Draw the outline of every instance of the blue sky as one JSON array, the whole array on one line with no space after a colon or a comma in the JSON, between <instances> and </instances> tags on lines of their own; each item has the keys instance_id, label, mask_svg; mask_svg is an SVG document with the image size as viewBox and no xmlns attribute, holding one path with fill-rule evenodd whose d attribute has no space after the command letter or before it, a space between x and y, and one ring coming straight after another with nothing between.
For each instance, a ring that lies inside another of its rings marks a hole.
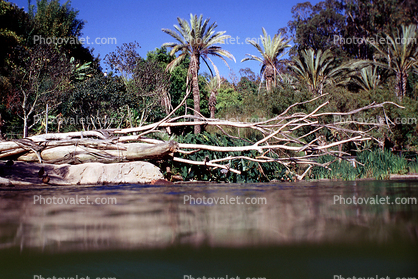
<instances>
[{"instance_id":1,"label":"blue sky","mask_svg":"<svg viewBox=\"0 0 418 279\"><path fill-rule=\"evenodd\" d=\"M88 0L72 0L71 5L74 9L79 10L79 18L86 22L83 32L84 39L88 36L93 44L88 45L95 48L94 55L99 55L103 59L107 53L114 51L116 47L128 42L137 41L141 47L138 51L141 56L145 57L147 52L159 47L164 43L175 41L170 36L162 32L162 28L173 29L173 25L177 23L177 16L189 20L190 13L197 14L217 22L217 31L228 31L225 32L241 44L233 43L225 44L223 47L235 56L237 62L227 61L239 79L239 69L248 67L258 74L261 66L255 61L239 62L244 58L246 53L258 55L257 50L252 46L245 43L245 38L259 38L263 26L270 35L275 34L279 28L287 26L288 21L291 20L291 8L303 0L273 1L269 0L213 1L186 0L182 1L164 0L145 1L123 0L119 1L109 0L98 1ZM229 78L229 69L219 58L212 58L223 77ZM95 38L116 38L117 44L94 44ZM15 0L11 1L27 11L27 0ZM206 65L201 64L201 73L207 70ZM313 0L311 4L316 4L319 0ZM107 67L102 64L104 69Z\"/></svg>"}]
</instances>

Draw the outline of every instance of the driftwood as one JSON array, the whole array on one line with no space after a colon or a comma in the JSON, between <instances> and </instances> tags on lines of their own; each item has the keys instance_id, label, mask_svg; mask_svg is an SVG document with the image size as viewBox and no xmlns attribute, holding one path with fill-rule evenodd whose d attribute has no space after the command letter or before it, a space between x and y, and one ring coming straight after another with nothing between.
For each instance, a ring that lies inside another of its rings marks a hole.
<instances>
[{"instance_id":1,"label":"driftwood","mask_svg":"<svg viewBox=\"0 0 418 279\"><path fill-rule=\"evenodd\" d=\"M60 141L38 141L38 148L34 149L31 145L20 142L14 150L10 152L9 142L5 142L0 142L0 150L3 144L9 148L0 154L3 158L16 159L17 161L34 162L41 162L58 164L67 163L76 163L96 162L111 163L127 161L134 161L146 159L152 159L163 158L176 151L178 147L177 143L172 141L155 144L137 143L127 143L123 144L117 143L107 140L81 139L77 140L71 139ZM39 140L38 136L35 140ZM29 140L32 138L26 138Z\"/></svg>"},{"instance_id":2,"label":"driftwood","mask_svg":"<svg viewBox=\"0 0 418 279\"><path fill-rule=\"evenodd\" d=\"M195 116L195 115L173 116L176 110L183 105L190 92L189 88L182 102L164 119L156 123L133 128L64 133L55 133L34 136L14 141L0 142L0 159L12 159L29 162L68 163L103 162L107 163L169 157L174 161L190 164L203 165L214 168L222 168L235 173L241 173L237 170L231 169L228 164L223 163L230 160L237 159L249 160L261 163L277 162L286 166L290 164L307 164L309 168L314 165L329 166L325 164L318 164L315 159L328 153L341 160L344 154L341 150L342 145L352 142L356 144L368 140L377 140L370 135L370 131L376 128L383 129L389 128L390 119L380 123L363 123L354 121L337 123L324 123L323 118L332 115L340 115L349 116L366 110L382 108L386 105L392 105L403 108L393 102L386 102L378 104L373 103L367 106L346 113L321 112L329 103L325 102L309 113L289 113L293 107L313 101L324 96L320 96L304 102L293 104L280 114L275 117L262 122L252 123L228 121ZM145 137L148 134L157 132L159 128L165 128L186 125L204 125L218 127L220 131L228 135L222 127L248 128L259 131L263 137L259 141L243 146L215 146L200 144L177 143L173 141L166 142ZM219 158L215 160L194 161L176 157L175 153L191 154L200 150L223 152L243 152L257 149L259 155L254 158L242 156ZM325 129L341 134L338 141L326 142L320 132ZM296 132L307 126L314 129L301 136L296 136ZM304 139L311 134L316 135L314 140L308 142ZM356 130L348 128L348 124L356 124ZM302 179L306 172L298 177Z\"/></svg>"}]
</instances>

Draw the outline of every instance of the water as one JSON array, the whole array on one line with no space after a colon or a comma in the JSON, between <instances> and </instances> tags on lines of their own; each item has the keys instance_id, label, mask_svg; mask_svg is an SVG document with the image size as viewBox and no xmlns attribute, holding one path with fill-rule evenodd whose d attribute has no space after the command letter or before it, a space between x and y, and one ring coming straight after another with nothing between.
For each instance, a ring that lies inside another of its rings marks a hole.
<instances>
[{"instance_id":1,"label":"water","mask_svg":"<svg viewBox=\"0 0 418 279\"><path fill-rule=\"evenodd\" d=\"M191 278L269 278L327 278L370 277L377 278L418 277L418 204L394 204L396 198L418 198L418 181L359 181L355 182L315 182L260 184L188 184L163 187L147 185L133 185L73 187L0 188L0 278L83 278ZM97 198L110 203L116 200L116 204L39 204L40 197L47 199L55 196L56 203L73 198L88 198L91 202ZM385 204L341 204L336 198L354 198L385 198ZM242 203L248 198L255 203L259 198L259 204L214 204L215 200L238 198ZM191 204L187 199L211 198L207 204Z\"/></svg>"}]
</instances>

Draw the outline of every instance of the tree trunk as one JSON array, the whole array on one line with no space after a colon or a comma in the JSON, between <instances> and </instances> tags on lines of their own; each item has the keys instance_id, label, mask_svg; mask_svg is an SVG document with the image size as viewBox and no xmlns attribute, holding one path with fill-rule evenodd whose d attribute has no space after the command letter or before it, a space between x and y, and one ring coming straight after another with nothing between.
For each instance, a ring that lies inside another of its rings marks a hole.
<instances>
[{"instance_id":1,"label":"tree trunk","mask_svg":"<svg viewBox=\"0 0 418 279\"><path fill-rule=\"evenodd\" d=\"M403 98L406 94L406 90L407 82L408 73L405 72L402 77L402 96Z\"/></svg>"},{"instance_id":2,"label":"tree trunk","mask_svg":"<svg viewBox=\"0 0 418 279\"><path fill-rule=\"evenodd\" d=\"M405 95L406 94L406 90L407 80L408 74L404 72L398 72L396 75L396 89L395 87L396 93L397 98L398 96L399 101L402 101L402 99Z\"/></svg>"},{"instance_id":3,"label":"tree trunk","mask_svg":"<svg viewBox=\"0 0 418 279\"><path fill-rule=\"evenodd\" d=\"M25 115L23 119L23 138L29 137L28 136L28 117Z\"/></svg>"},{"instance_id":4,"label":"tree trunk","mask_svg":"<svg viewBox=\"0 0 418 279\"><path fill-rule=\"evenodd\" d=\"M271 86L273 82L274 72L274 70L272 66L266 66L265 74L266 83L266 87L267 91L269 91L271 90Z\"/></svg>"},{"instance_id":5,"label":"tree trunk","mask_svg":"<svg viewBox=\"0 0 418 279\"><path fill-rule=\"evenodd\" d=\"M197 54L192 54L191 57L190 67L190 71L192 76L192 88L194 104L194 116L199 117L200 117L200 94L198 81L199 63L199 55ZM201 131L201 126L199 125L195 125L194 128L194 133L198 135ZM196 121L200 120L195 118L195 122Z\"/></svg>"},{"instance_id":6,"label":"tree trunk","mask_svg":"<svg viewBox=\"0 0 418 279\"><path fill-rule=\"evenodd\" d=\"M216 95L215 91L212 91L209 98L209 105L208 103L209 107L210 113L210 118L215 118L216 104Z\"/></svg>"},{"instance_id":7,"label":"tree trunk","mask_svg":"<svg viewBox=\"0 0 418 279\"><path fill-rule=\"evenodd\" d=\"M0 112L0 141L3 137L3 133L2 132L3 128L3 124L2 115Z\"/></svg>"},{"instance_id":8,"label":"tree trunk","mask_svg":"<svg viewBox=\"0 0 418 279\"><path fill-rule=\"evenodd\" d=\"M116 150L112 149L99 149L91 147L78 145L74 145L58 146L46 149L40 152L40 156L44 162L57 164L68 163L83 163L92 162L113 163L125 161L134 161L146 159L154 159L163 158L174 152L176 152L178 148L178 143L172 141L155 144L133 143L119 144L123 149ZM18 157L17 161L33 162L38 161L38 156L32 151Z\"/></svg>"}]
</instances>

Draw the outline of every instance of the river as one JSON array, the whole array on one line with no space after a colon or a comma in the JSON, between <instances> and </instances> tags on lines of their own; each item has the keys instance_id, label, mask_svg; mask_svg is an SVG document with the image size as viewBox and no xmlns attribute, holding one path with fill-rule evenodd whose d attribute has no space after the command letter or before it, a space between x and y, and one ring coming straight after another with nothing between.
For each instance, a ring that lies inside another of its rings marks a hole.
<instances>
[{"instance_id":1,"label":"river","mask_svg":"<svg viewBox=\"0 0 418 279\"><path fill-rule=\"evenodd\" d=\"M359 181L353 182L328 181L318 182L239 184L179 184L172 186L134 185L12 188L0 187L0 278L90 278L177 278L181 279L236 278L324 278L337 279L358 277L418 278L418 181Z\"/></svg>"}]
</instances>

